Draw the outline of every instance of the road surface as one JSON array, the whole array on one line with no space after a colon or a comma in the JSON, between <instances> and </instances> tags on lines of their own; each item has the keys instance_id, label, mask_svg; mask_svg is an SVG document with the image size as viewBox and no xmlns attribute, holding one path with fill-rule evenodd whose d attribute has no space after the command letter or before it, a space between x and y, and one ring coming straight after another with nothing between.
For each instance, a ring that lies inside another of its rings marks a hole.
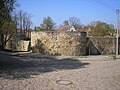
<instances>
[{"instance_id":1,"label":"road surface","mask_svg":"<svg viewBox=\"0 0 120 90\"><path fill-rule=\"evenodd\" d=\"M57 60L53 59L53 60L46 58L36 58L38 59L33 58L21 57L8 56L4 55L0 55L0 90L120 90L120 60L106 61L82 61L73 59L61 60ZM60 80L66 81L65 80L72 82L73 83L69 85L59 84L56 82Z\"/></svg>"}]
</instances>

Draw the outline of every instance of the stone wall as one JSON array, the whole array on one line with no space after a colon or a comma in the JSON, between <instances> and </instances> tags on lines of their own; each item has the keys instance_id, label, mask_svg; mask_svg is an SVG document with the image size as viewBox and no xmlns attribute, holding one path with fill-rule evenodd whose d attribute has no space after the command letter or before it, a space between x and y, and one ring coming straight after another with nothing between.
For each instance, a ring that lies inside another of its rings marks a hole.
<instances>
[{"instance_id":1,"label":"stone wall","mask_svg":"<svg viewBox=\"0 0 120 90\"><path fill-rule=\"evenodd\" d=\"M17 42L12 40L11 40L7 42L5 49L13 51L28 51L30 46L30 41L21 40Z\"/></svg>"},{"instance_id":2,"label":"stone wall","mask_svg":"<svg viewBox=\"0 0 120 90\"><path fill-rule=\"evenodd\" d=\"M86 35L85 33L71 32L57 32L53 31L55 32L32 32L31 35L31 41L32 51L36 53L36 52L38 53L52 55L61 55L72 56L89 55L106 55L104 54L108 55L115 54L116 52L116 37L86 37ZM119 39L119 54L120 52L120 37Z\"/></svg>"},{"instance_id":3,"label":"stone wall","mask_svg":"<svg viewBox=\"0 0 120 90\"><path fill-rule=\"evenodd\" d=\"M88 37L87 40L87 52L86 50L88 56L89 55L100 55L111 54L115 54L116 50L116 38L114 37L95 37L97 38L93 37ZM120 41L119 44L120 46Z\"/></svg>"},{"instance_id":4,"label":"stone wall","mask_svg":"<svg viewBox=\"0 0 120 90\"><path fill-rule=\"evenodd\" d=\"M86 35L85 33L71 32L57 32L53 31L55 32L31 32L31 43L32 51L35 52L43 54L54 55L59 55L74 56L86 55Z\"/></svg>"},{"instance_id":5,"label":"stone wall","mask_svg":"<svg viewBox=\"0 0 120 90\"><path fill-rule=\"evenodd\" d=\"M20 40L18 43L18 45L17 50L20 51L28 51L29 49L30 41Z\"/></svg>"}]
</instances>

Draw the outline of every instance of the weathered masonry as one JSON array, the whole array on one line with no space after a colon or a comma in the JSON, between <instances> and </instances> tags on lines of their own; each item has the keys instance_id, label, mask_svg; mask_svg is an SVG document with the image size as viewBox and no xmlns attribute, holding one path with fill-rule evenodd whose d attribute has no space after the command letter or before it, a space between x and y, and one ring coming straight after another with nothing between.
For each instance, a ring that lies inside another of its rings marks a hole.
<instances>
[{"instance_id":1,"label":"weathered masonry","mask_svg":"<svg viewBox=\"0 0 120 90\"><path fill-rule=\"evenodd\" d=\"M114 37L88 37L87 39L86 54L89 55L103 55L107 54L108 55L117 53L116 52L116 38ZM120 46L120 41L119 44Z\"/></svg>"},{"instance_id":2,"label":"weathered masonry","mask_svg":"<svg viewBox=\"0 0 120 90\"><path fill-rule=\"evenodd\" d=\"M115 54L116 50L116 37L86 37L86 33L82 32L81 33L79 32L59 32L51 31L47 32L47 31L45 32L31 32L31 43L32 51L36 53L46 54L51 55L61 55L72 56L89 55L99 55L103 54L101 55L110 54ZM120 38L119 40L119 47L120 47ZM120 52L120 48L119 48L119 52Z\"/></svg>"},{"instance_id":3,"label":"weathered masonry","mask_svg":"<svg viewBox=\"0 0 120 90\"><path fill-rule=\"evenodd\" d=\"M43 54L54 55L60 55L75 56L86 55L86 35L85 33L71 32L32 32L31 35L31 41L32 51L35 52Z\"/></svg>"}]
</instances>

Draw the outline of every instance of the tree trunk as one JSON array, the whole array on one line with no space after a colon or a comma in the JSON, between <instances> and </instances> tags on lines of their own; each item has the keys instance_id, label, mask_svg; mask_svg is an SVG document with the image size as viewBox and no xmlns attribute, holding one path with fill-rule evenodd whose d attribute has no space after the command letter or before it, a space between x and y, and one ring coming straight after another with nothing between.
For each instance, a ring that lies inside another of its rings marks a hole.
<instances>
[{"instance_id":1,"label":"tree trunk","mask_svg":"<svg viewBox=\"0 0 120 90\"><path fill-rule=\"evenodd\" d=\"M0 42L1 40L0 50L4 50L5 47L4 42L4 35L1 31L0 38L1 39Z\"/></svg>"}]
</instances>

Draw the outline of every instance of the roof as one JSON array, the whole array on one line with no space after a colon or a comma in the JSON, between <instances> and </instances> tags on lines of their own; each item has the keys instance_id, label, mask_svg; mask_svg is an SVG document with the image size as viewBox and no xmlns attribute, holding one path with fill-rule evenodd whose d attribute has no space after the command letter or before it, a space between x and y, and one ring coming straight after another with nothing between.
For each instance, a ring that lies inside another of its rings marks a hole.
<instances>
[{"instance_id":1,"label":"roof","mask_svg":"<svg viewBox=\"0 0 120 90\"><path fill-rule=\"evenodd\" d=\"M80 32L84 32L88 33L91 32L91 28L90 27L88 28L79 30Z\"/></svg>"},{"instance_id":2,"label":"roof","mask_svg":"<svg viewBox=\"0 0 120 90\"><path fill-rule=\"evenodd\" d=\"M69 25L63 25L65 26L61 26L56 30L61 31L66 31L70 29L72 27Z\"/></svg>"}]
</instances>

